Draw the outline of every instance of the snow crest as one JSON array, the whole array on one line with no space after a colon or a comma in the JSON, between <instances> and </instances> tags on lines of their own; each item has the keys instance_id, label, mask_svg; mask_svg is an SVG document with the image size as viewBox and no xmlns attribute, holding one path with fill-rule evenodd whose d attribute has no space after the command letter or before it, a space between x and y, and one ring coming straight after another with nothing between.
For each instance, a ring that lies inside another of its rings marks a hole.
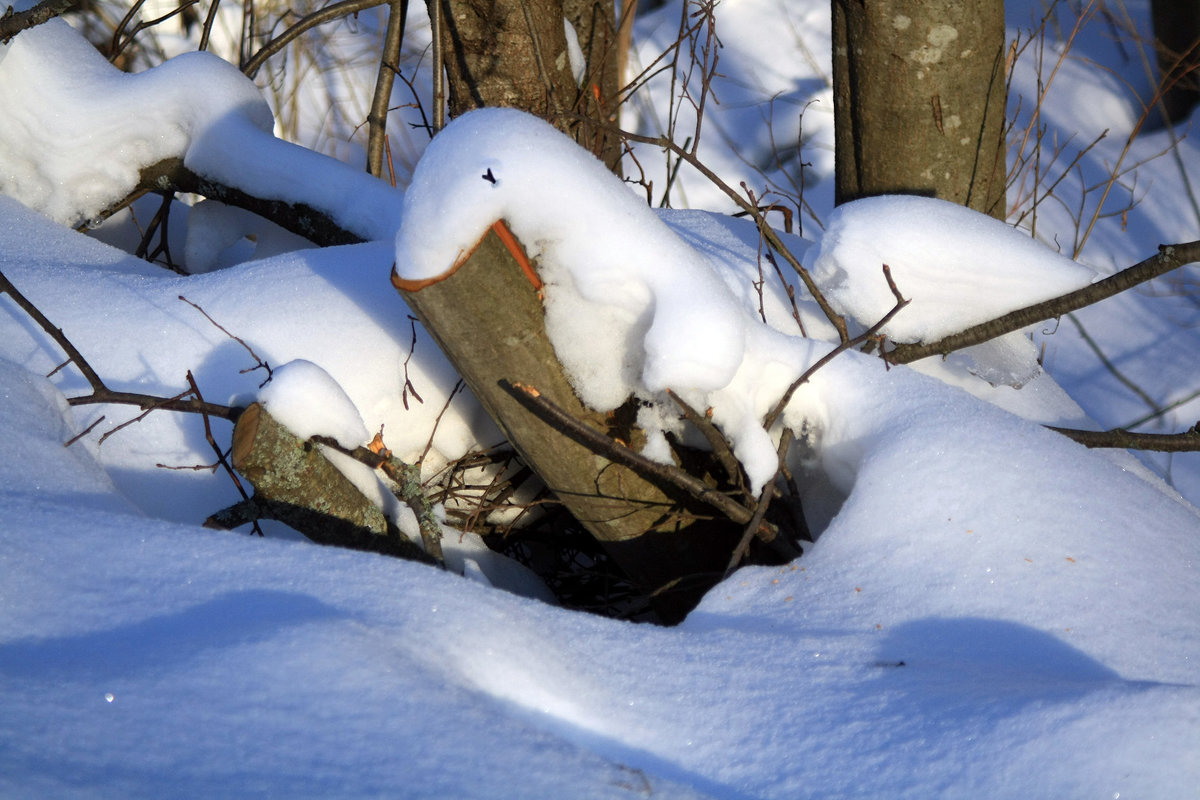
<instances>
[{"instance_id":1,"label":"snow crest","mask_svg":"<svg viewBox=\"0 0 1200 800\"><path fill-rule=\"evenodd\" d=\"M70 224L87 221L127 195L138 183L142 169L165 159L184 156L191 142L221 120L238 119L249 128L270 132L274 118L258 89L233 66L206 52L187 53L142 73L130 75L115 68L64 21L55 19L20 34L0 54L0 179L0 191L60 222Z\"/></svg>"},{"instance_id":2,"label":"snow crest","mask_svg":"<svg viewBox=\"0 0 1200 800\"><path fill-rule=\"evenodd\" d=\"M1003 222L951 202L926 197L897 195L866 198L841 205L831 213L825 230L811 256L811 274L835 309L867 327L874 324L896 305L881 268L886 263L901 294L911 301L881 331L896 342L932 341L1018 309L1088 285L1097 277L1092 270L1053 251Z\"/></svg>"}]
</instances>

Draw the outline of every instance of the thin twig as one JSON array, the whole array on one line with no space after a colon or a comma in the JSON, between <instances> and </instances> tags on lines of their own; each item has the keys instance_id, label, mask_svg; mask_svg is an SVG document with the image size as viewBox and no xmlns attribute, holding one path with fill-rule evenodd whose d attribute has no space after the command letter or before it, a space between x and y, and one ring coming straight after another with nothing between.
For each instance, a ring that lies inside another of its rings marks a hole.
<instances>
[{"instance_id":1,"label":"thin twig","mask_svg":"<svg viewBox=\"0 0 1200 800\"><path fill-rule=\"evenodd\" d=\"M1130 449L1161 452L1193 452L1200 451L1200 422L1185 432L1170 434L1157 434L1132 432L1125 429L1116 429L1105 431L1093 431L1050 426L1046 427L1090 448L1107 448Z\"/></svg>"},{"instance_id":2,"label":"thin twig","mask_svg":"<svg viewBox=\"0 0 1200 800\"><path fill-rule=\"evenodd\" d=\"M616 463L622 464L645 476L666 482L682 490L692 497L716 509L737 524L747 524L753 512L678 467L653 461L585 424L545 397L536 388L521 384L513 384L506 381L501 384L515 399L540 418L590 450Z\"/></svg>"},{"instance_id":3,"label":"thin twig","mask_svg":"<svg viewBox=\"0 0 1200 800\"><path fill-rule=\"evenodd\" d=\"M206 439L216 455L218 462L226 471L243 500L248 502L252 500L245 490L239 478L227 458L226 454L217 443L211 429L210 420L208 414L202 414L203 425ZM191 371L188 369L186 376L191 391L198 401L203 402L203 398L198 385ZM262 530L257 520L252 520L252 531L260 537L264 535Z\"/></svg>"},{"instance_id":4,"label":"thin twig","mask_svg":"<svg viewBox=\"0 0 1200 800\"><path fill-rule=\"evenodd\" d=\"M758 533L773 496L772 488L782 469L787 451L792 441L792 433L790 429L784 429L777 451L778 463L775 473L764 488L751 518L745 527L742 537L732 553L725 572L725 577L729 576L736 568L745 556L752 540Z\"/></svg>"},{"instance_id":5,"label":"thin twig","mask_svg":"<svg viewBox=\"0 0 1200 800\"><path fill-rule=\"evenodd\" d=\"M262 388L273 376L273 371L268 362L263 359L240 337L233 334L209 315L201 306L182 295L178 295L178 299L193 307L198 311L215 327L231 339L243 347L256 362L255 366L240 370L238 374L245 374L258 369L264 369L268 376L258 388Z\"/></svg>"},{"instance_id":6,"label":"thin twig","mask_svg":"<svg viewBox=\"0 0 1200 800\"><path fill-rule=\"evenodd\" d=\"M888 265L882 266L885 278L896 300L896 304L877 322L861 334L850 339L844 340L814 363L791 384L765 419L764 424L769 429L774 425L800 386L807 382L817 371L843 352L876 337L881 329L903 308L911 302L902 296L893 280Z\"/></svg>"},{"instance_id":7,"label":"thin twig","mask_svg":"<svg viewBox=\"0 0 1200 800\"><path fill-rule=\"evenodd\" d=\"M1172 245L1160 245L1158 253L1109 277L1069 293L1017 310L931 343L899 344L883 355L890 364L904 364L935 355L944 355L1016 331L1045 320L1052 319L1088 306L1185 265L1200 261L1200 241Z\"/></svg>"}]
</instances>

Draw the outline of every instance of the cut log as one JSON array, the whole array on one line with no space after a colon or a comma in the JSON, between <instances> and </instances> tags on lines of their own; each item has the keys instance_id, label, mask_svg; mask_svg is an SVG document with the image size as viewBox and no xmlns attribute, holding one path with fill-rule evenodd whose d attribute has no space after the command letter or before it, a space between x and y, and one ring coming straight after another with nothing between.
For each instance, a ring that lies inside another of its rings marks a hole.
<instances>
[{"instance_id":1,"label":"cut log","mask_svg":"<svg viewBox=\"0 0 1200 800\"><path fill-rule=\"evenodd\" d=\"M657 485L628 467L604 458L525 408L505 387L517 384L531 386L574 417L611 436L618 436L636 449L643 434L629 425L615 431L616 418L586 408L576 395L560 365L546 333L541 299L514 256L493 230L489 232L459 267L442 279L409 291L411 285L393 275L393 283L518 453L577 520L600 542L631 579L649 594L657 592L657 605L663 618L679 618L720 575L741 531L727 520L711 520L711 512L674 487Z\"/></svg>"},{"instance_id":2,"label":"cut log","mask_svg":"<svg viewBox=\"0 0 1200 800\"><path fill-rule=\"evenodd\" d=\"M233 431L232 464L255 488L254 498L210 517L211 526L232 527L255 518L269 518L283 522L317 543L363 550L432 563L433 559L398 530L375 504L365 496L327 459L319 446L295 436L277 421L260 404L254 403L241 414Z\"/></svg>"}]
</instances>

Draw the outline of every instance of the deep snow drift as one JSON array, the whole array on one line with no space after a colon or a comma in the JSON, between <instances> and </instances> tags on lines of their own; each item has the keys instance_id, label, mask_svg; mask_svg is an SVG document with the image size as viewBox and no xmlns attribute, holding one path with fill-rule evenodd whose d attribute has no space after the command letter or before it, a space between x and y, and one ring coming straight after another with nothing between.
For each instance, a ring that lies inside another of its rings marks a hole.
<instances>
[{"instance_id":1,"label":"deep snow drift","mask_svg":"<svg viewBox=\"0 0 1200 800\"><path fill-rule=\"evenodd\" d=\"M786 567L744 569L716 587L678 629L639 626L568 612L488 585L509 580L464 553L461 576L415 564L313 546L272 528L267 539L203 530L198 521L238 496L220 472L164 469L212 462L200 420L157 412L97 446L97 434L137 413L129 408L67 407L87 386L43 333L7 298L0 300L0 603L0 795L131 797L190 795L525 797L1068 796L1186 796L1199 782L1200 689L1195 685L1200 648L1200 516L1130 456L1085 450L1038 423L1088 424L1085 415L1028 351L1011 350L1001 370L986 355L887 371L878 359L846 352L799 389L784 419L802 434L792 460L824 531L812 551ZM559 136L510 111L466 116L441 136L405 198L386 188L366 227L381 233L369 244L289 253L188 277L163 272L0 197L0 270L75 342L112 387L174 395L190 369L209 401L264 399L293 421L357 440L383 427L390 447L411 461L427 449L426 472L500 437L387 282L391 265L437 275L499 215L542 260L555 336L581 389L599 406L632 390L653 403L668 385L711 407L752 474L766 481L772 437L757 421L795 376L832 345L812 308L801 301L802 337L778 275L763 265L753 224L699 212L652 213ZM1005 237L922 238L910 201L891 199L857 227L848 208L828 241L789 240L810 265L825 257L851 280L874 280L878 258L899 265L933 252L969 271L980 245L1002 257ZM265 132L238 124L203 129L205 152L263 152ZM0 65L0 91L25 114L42 102L7 72L15 48L52 45L55 36L16 38ZM960 307L917 313L917 298L938 287L929 274L905 276L916 317L933 326ZM336 164L320 174L329 198L351 196L365 179ZM1072 286L1091 275L1033 244L1039 265ZM266 387L251 355L179 297L184 295L280 371ZM127 99L117 97L86 123L132 122ZM988 290L987 302L1025 304L1026 281ZM886 248L869 233L885 220L909 234ZM121 157L80 150L79 172ZM652 406L642 422L667 429L680 423ZM104 414L99 429L68 449L62 443Z\"/></svg>"}]
</instances>

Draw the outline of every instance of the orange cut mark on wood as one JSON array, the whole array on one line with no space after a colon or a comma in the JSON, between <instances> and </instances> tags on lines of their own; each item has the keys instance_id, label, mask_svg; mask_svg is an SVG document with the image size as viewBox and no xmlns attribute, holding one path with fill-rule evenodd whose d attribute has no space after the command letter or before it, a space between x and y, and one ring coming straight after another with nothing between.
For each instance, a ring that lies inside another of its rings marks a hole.
<instances>
[{"instance_id":1,"label":"orange cut mark on wood","mask_svg":"<svg viewBox=\"0 0 1200 800\"><path fill-rule=\"evenodd\" d=\"M524 250L515 238L503 220L497 220L491 228L501 240L520 267L535 290L542 290L543 284L529 260Z\"/></svg>"},{"instance_id":2,"label":"orange cut mark on wood","mask_svg":"<svg viewBox=\"0 0 1200 800\"><path fill-rule=\"evenodd\" d=\"M409 279L401 277L397 272L394 263L391 274L391 282L396 289L408 292L415 292L446 279L455 273L471 256L486 237L482 237L468 250L460 253L450 268L445 272L432 278ZM489 229L497 235L518 264L534 289L540 291L543 284L524 251L503 220L496 220Z\"/></svg>"}]
</instances>

